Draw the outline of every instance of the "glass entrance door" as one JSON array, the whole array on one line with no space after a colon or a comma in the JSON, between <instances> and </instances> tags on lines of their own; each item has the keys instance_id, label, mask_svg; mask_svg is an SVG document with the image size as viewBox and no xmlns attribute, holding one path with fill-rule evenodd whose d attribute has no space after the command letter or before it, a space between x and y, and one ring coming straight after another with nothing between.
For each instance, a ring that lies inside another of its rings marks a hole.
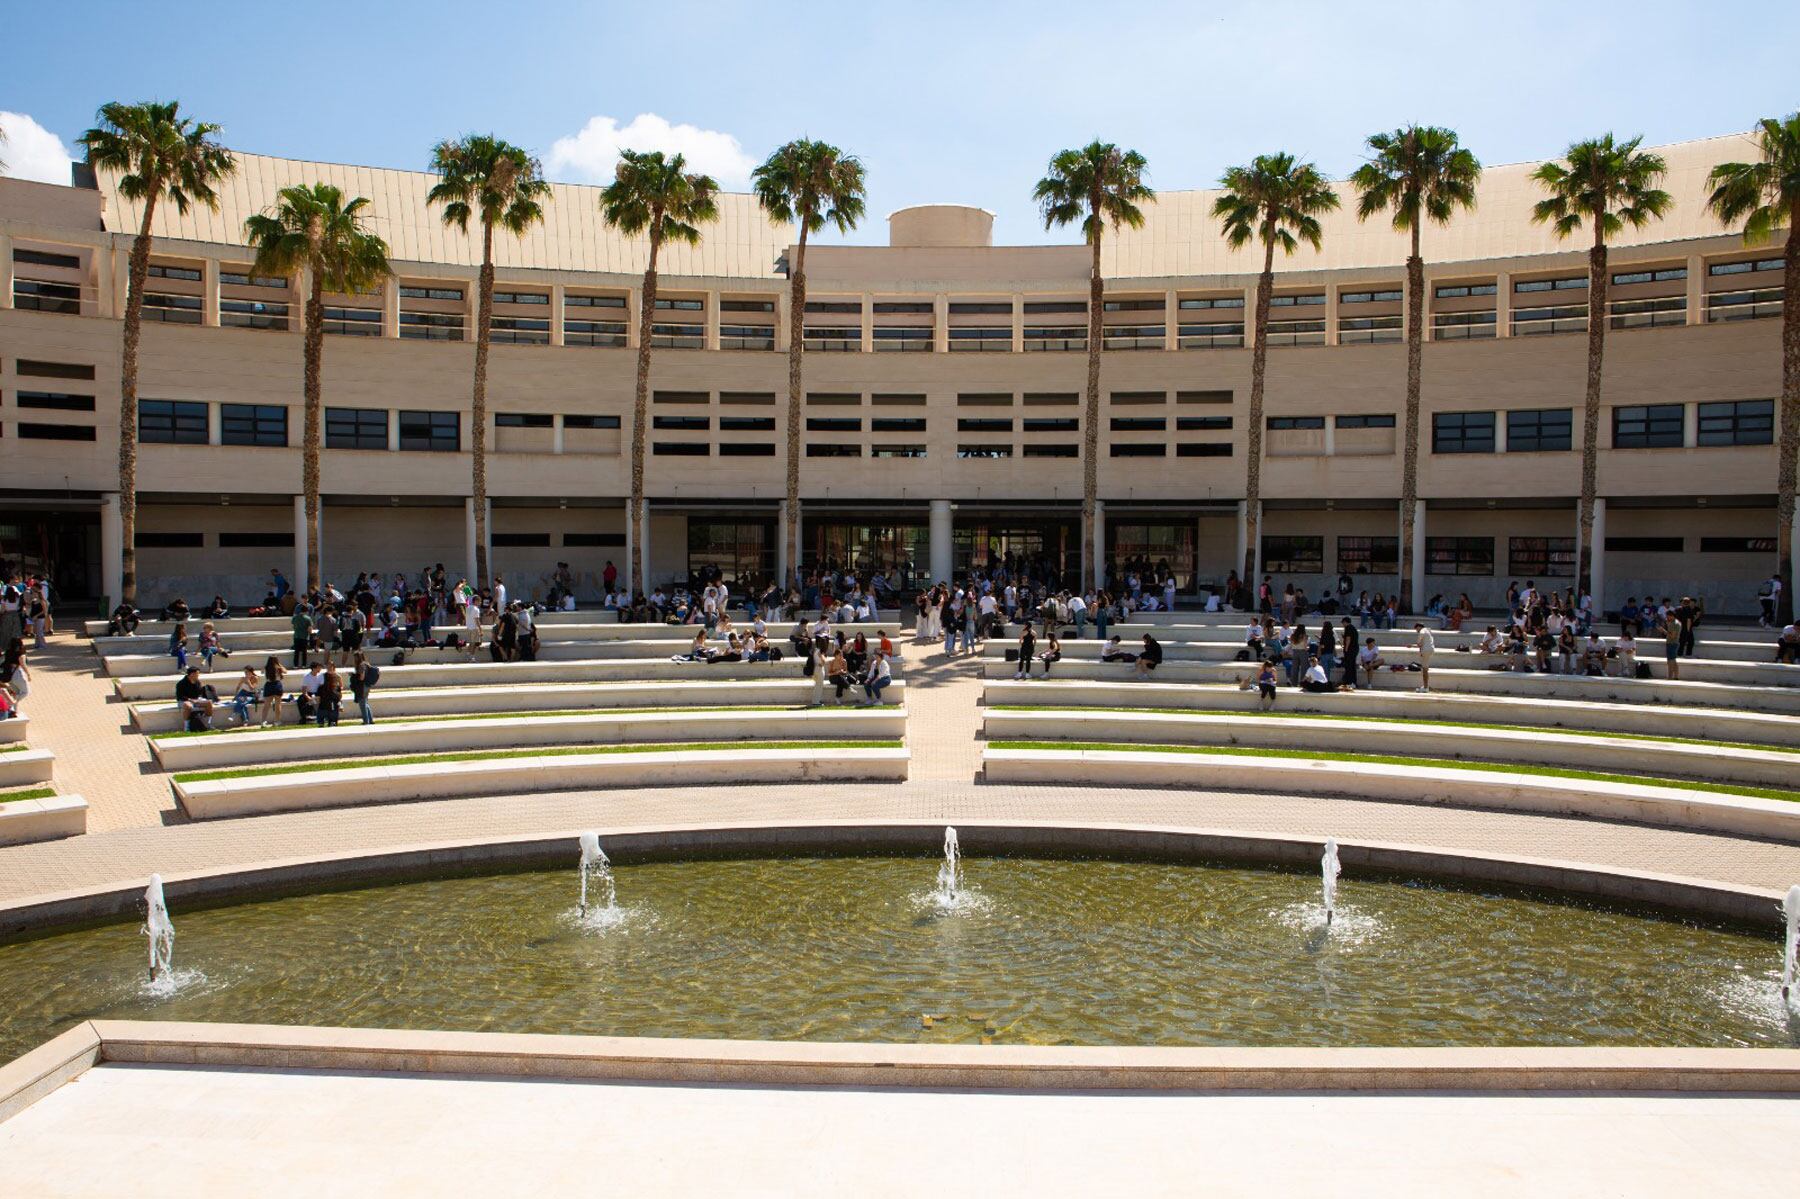
<instances>
[{"instance_id":1,"label":"glass entrance door","mask_svg":"<svg viewBox=\"0 0 1800 1199\"><path fill-rule=\"evenodd\" d=\"M986 520L978 518L954 528L954 570L959 579L976 571L991 573L1001 569L1014 576L1027 575L1052 587L1075 586L1079 573L1081 544L1078 520L1064 518L997 518Z\"/></svg>"},{"instance_id":2,"label":"glass entrance door","mask_svg":"<svg viewBox=\"0 0 1800 1199\"><path fill-rule=\"evenodd\" d=\"M740 595L753 585L761 585L774 577L776 539L773 520L722 521L690 517L688 524L688 570L690 586L703 586L706 581L721 579Z\"/></svg>"},{"instance_id":3,"label":"glass entrance door","mask_svg":"<svg viewBox=\"0 0 1800 1199\"><path fill-rule=\"evenodd\" d=\"M21 574L50 577L55 598L63 601L99 599L102 579L99 551L99 516L98 512L14 510L0 513L0 564Z\"/></svg>"},{"instance_id":4,"label":"glass entrance door","mask_svg":"<svg viewBox=\"0 0 1800 1199\"><path fill-rule=\"evenodd\" d=\"M1109 577L1122 581L1127 572L1136 570L1145 586L1171 572L1175 575L1178 593L1186 595L1196 594L1196 524L1192 521L1177 523L1115 523L1108 520L1107 529Z\"/></svg>"}]
</instances>

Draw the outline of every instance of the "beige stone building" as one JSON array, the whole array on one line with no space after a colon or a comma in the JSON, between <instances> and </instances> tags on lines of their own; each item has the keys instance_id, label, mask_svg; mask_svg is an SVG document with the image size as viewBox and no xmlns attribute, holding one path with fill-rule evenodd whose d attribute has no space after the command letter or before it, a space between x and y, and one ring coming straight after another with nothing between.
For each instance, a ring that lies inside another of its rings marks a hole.
<instances>
[{"instance_id":1,"label":"beige stone building","mask_svg":"<svg viewBox=\"0 0 1800 1199\"><path fill-rule=\"evenodd\" d=\"M325 179L368 198L398 273L379 293L329 298L322 537L326 576L341 581L365 570L471 569L473 528L469 444L489 437L492 559L517 590L537 589L557 561L571 562L592 595L605 560L627 568L625 507L642 246L603 228L595 188L556 185L543 229L500 244L489 430L469 428L476 245L426 208L427 174L244 156L217 212L159 209L142 353L138 537L141 601L260 598L269 568L302 569L300 281L251 277L242 224L285 184ZM942 204L893 213L888 246L809 248L801 518L805 559L892 567L912 583L1010 554L1047 559L1074 579L1079 563L1087 252L1080 246L994 247L988 212ZM1696 593L1715 611L1749 612L1774 559L1781 247L1747 247L1703 211L1705 173L1754 151L1745 137L1667 146L1670 217L1614 243L1599 484L1600 592L1609 608L1631 595ZM1532 163L1488 169L1476 212L1425 234L1427 297L1418 592L1496 603L1511 579L1572 584L1587 312L1585 249L1529 222ZM1107 238L1099 479L1108 561L1168 562L1188 591L1217 586L1243 557L1246 415L1257 256L1224 246L1206 192L1163 192L1143 228ZM0 179L0 555L51 566L66 598L95 601L118 592L117 395L126 258L141 213L104 177L71 188ZM1326 222L1324 248L1276 263L1260 549L1262 571L1317 591L1347 573L1370 591L1395 589L1404 386L1403 237L1346 207ZM730 195L701 246L666 251L656 318L647 539L656 582L715 565L735 579L782 570L789 229L769 226L748 196Z\"/></svg>"}]
</instances>

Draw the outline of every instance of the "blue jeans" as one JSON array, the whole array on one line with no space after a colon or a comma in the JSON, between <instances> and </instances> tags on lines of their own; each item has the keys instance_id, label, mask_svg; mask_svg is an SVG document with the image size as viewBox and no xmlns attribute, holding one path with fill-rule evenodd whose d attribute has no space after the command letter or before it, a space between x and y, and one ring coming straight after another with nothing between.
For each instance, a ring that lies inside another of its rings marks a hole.
<instances>
[{"instance_id":1,"label":"blue jeans","mask_svg":"<svg viewBox=\"0 0 1800 1199\"><path fill-rule=\"evenodd\" d=\"M944 642L946 653L953 656L956 651L958 639L958 630L954 624L946 624L944 632Z\"/></svg>"},{"instance_id":2,"label":"blue jeans","mask_svg":"<svg viewBox=\"0 0 1800 1199\"><path fill-rule=\"evenodd\" d=\"M1107 631L1110 624L1110 618L1108 613L1104 608L1095 613L1096 638L1105 640L1107 636Z\"/></svg>"},{"instance_id":3,"label":"blue jeans","mask_svg":"<svg viewBox=\"0 0 1800 1199\"><path fill-rule=\"evenodd\" d=\"M1075 628L1075 635L1077 639L1085 638L1086 612L1085 611L1075 613L1073 617Z\"/></svg>"},{"instance_id":4,"label":"blue jeans","mask_svg":"<svg viewBox=\"0 0 1800 1199\"><path fill-rule=\"evenodd\" d=\"M881 693L890 680L877 679L869 682L866 686L866 692L871 703L881 703Z\"/></svg>"},{"instance_id":5,"label":"blue jeans","mask_svg":"<svg viewBox=\"0 0 1800 1199\"><path fill-rule=\"evenodd\" d=\"M356 700L362 724L369 725L374 723L374 718L368 699L364 698Z\"/></svg>"}]
</instances>

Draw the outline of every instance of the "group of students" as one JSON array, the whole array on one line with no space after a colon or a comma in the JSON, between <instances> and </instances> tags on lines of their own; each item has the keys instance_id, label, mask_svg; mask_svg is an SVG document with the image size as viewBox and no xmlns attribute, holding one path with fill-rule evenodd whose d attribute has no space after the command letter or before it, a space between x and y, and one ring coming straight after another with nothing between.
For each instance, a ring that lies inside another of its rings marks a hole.
<instances>
[{"instance_id":1,"label":"group of students","mask_svg":"<svg viewBox=\"0 0 1800 1199\"><path fill-rule=\"evenodd\" d=\"M290 673L277 656L268 656L261 674L247 664L230 700L222 704L215 688L201 679L199 665L189 665L174 689L185 730L192 732L211 731L216 711L226 705L236 714L240 727L249 725L253 709L261 728L281 724L281 706L287 696L286 676ZM362 651L356 651L345 675L329 657L311 662L292 693L300 723L328 727L339 724L345 690L349 692L364 725L375 723L369 696L380 679L380 670Z\"/></svg>"},{"instance_id":2,"label":"group of students","mask_svg":"<svg viewBox=\"0 0 1800 1199\"><path fill-rule=\"evenodd\" d=\"M0 645L10 644L13 640L30 636L36 649L45 649L47 636L54 631L51 609L52 588L48 578L43 576L13 574L0 585Z\"/></svg>"},{"instance_id":3,"label":"group of students","mask_svg":"<svg viewBox=\"0 0 1800 1199\"><path fill-rule=\"evenodd\" d=\"M870 706L882 703L882 692L892 681L893 644L885 632L880 633L874 647L860 631L852 641L841 631L834 634L817 633L808 641L802 674L813 682L809 707L822 706L826 687L833 689L832 704L841 705L850 686L860 684L865 692L857 706Z\"/></svg>"}]
</instances>

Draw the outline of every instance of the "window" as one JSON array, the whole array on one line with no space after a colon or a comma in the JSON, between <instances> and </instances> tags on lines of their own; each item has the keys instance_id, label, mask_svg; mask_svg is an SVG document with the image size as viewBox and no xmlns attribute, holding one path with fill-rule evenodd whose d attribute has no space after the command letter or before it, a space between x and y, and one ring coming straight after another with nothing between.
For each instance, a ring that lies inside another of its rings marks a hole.
<instances>
[{"instance_id":1,"label":"window","mask_svg":"<svg viewBox=\"0 0 1800 1199\"><path fill-rule=\"evenodd\" d=\"M460 314L400 311L399 316L400 334L401 338L446 341L463 341L464 331L463 318Z\"/></svg>"},{"instance_id":2,"label":"window","mask_svg":"<svg viewBox=\"0 0 1800 1199\"><path fill-rule=\"evenodd\" d=\"M1166 393L1158 391L1131 391L1123 392L1115 391L1110 394L1110 403L1114 405L1143 405L1154 404L1158 405L1166 403Z\"/></svg>"},{"instance_id":3,"label":"window","mask_svg":"<svg viewBox=\"0 0 1800 1199\"><path fill-rule=\"evenodd\" d=\"M377 337L381 335L381 312L376 309L328 306L323 309L322 329L324 333L341 335Z\"/></svg>"},{"instance_id":4,"label":"window","mask_svg":"<svg viewBox=\"0 0 1800 1199\"><path fill-rule=\"evenodd\" d=\"M1613 408L1613 448L1658 448L1681 447L1683 443L1684 405L1677 404L1620 406Z\"/></svg>"},{"instance_id":5,"label":"window","mask_svg":"<svg viewBox=\"0 0 1800 1199\"><path fill-rule=\"evenodd\" d=\"M565 429L599 430L604 429L618 430L621 426L621 418L617 416L585 415L565 415L563 421Z\"/></svg>"},{"instance_id":6,"label":"window","mask_svg":"<svg viewBox=\"0 0 1800 1199\"><path fill-rule=\"evenodd\" d=\"M1511 537L1509 541L1509 574L1532 578L1571 578L1575 576L1576 558L1575 539L1570 537Z\"/></svg>"},{"instance_id":7,"label":"window","mask_svg":"<svg viewBox=\"0 0 1800 1199\"><path fill-rule=\"evenodd\" d=\"M1028 432L1076 432L1079 428L1079 419L1074 417L1028 417L1023 419L1023 431Z\"/></svg>"},{"instance_id":8,"label":"window","mask_svg":"<svg viewBox=\"0 0 1800 1199\"><path fill-rule=\"evenodd\" d=\"M861 417L807 417L806 422L806 430L813 431L858 432L862 429Z\"/></svg>"},{"instance_id":9,"label":"window","mask_svg":"<svg viewBox=\"0 0 1800 1199\"><path fill-rule=\"evenodd\" d=\"M1340 293L1339 301L1344 304L1399 302L1403 296L1399 290L1381 290L1373 291Z\"/></svg>"},{"instance_id":10,"label":"window","mask_svg":"<svg viewBox=\"0 0 1800 1199\"><path fill-rule=\"evenodd\" d=\"M1232 402L1233 392L1226 390L1213 390L1211 391L1177 391L1175 401L1179 404L1228 404Z\"/></svg>"},{"instance_id":11,"label":"window","mask_svg":"<svg viewBox=\"0 0 1800 1199\"><path fill-rule=\"evenodd\" d=\"M958 406L989 407L1011 406L1013 401L1012 393L959 393L957 397Z\"/></svg>"},{"instance_id":12,"label":"window","mask_svg":"<svg viewBox=\"0 0 1800 1199\"><path fill-rule=\"evenodd\" d=\"M1103 302L1103 311L1112 312L1153 311L1163 311L1165 307L1165 299L1133 299L1131 300L1109 300Z\"/></svg>"},{"instance_id":13,"label":"window","mask_svg":"<svg viewBox=\"0 0 1800 1199\"><path fill-rule=\"evenodd\" d=\"M621 533L564 532L561 543L566 547L600 548L605 547L623 547L626 543L625 535Z\"/></svg>"},{"instance_id":14,"label":"window","mask_svg":"<svg viewBox=\"0 0 1800 1199\"><path fill-rule=\"evenodd\" d=\"M1734 537L1702 537L1700 548L1701 553L1738 553L1771 554L1776 550L1776 538Z\"/></svg>"},{"instance_id":15,"label":"window","mask_svg":"<svg viewBox=\"0 0 1800 1199\"><path fill-rule=\"evenodd\" d=\"M493 302L498 303L505 303L523 305L549 305L549 295L545 293L506 291L496 291L493 295Z\"/></svg>"},{"instance_id":16,"label":"window","mask_svg":"<svg viewBox=\"0 0 1800 1199\"><path fill-rule=\"evenodd\" d=\"M1511 410L1507 411L1507 452L1566 451L1572 449L1572 409Z\"/></svg>"},{"instance_id":17,"label":"window","mask_svg":"<svg viewBox=\"0 0 1800 1199\"><path fill-rule=\"evenodd\" d=\"M554 417L547 414L533 414L501 413L494 416L496 428L554 428Z\"/></svg>"},{"instance_id":18,"label":"window","mask_svg":"<svg viewBox=\"0 0 1800 1199\"><path fill-rule=\"evenodd\" d=\"M289 322L289 307L287 303L227 298L220 299L220 323L225 326L264 329L287 330Z\"/></svg>"},{"instance_id":19,"label":"window","mask_svg":"<svg viewBox=\"0 0 1800 1199\"><path fill-rule=\"evenodd\" d=\"M388 411L378 409L328 408L325 413L325 443L327 448L348 449L384 450L388 448Z\"/></svg>"},{"instance_id":20,"label":"window","mask_svg":"<svg viewBox=\"0 0 1800 1199\"><path fill-rule=\"evenodd\" d=\"M80 259L74 255L47 252L22 248L14 248L12 255L13 261L17 263L75 270L80 268Z\"/></svg>"},{"instance_id":21,"label":"window","mask_svg":"<svg viewBox=\"0 0 1800 1199\"><path fill-rule=\"evenodd\" d=\"M139 441L145 443L207 445L209 438L208 407L206 403L154 400L139 400Z\"/></svg>"},{"instance_id":22,"label":"window","mask_svg":"<svg viewBox=\"0 0 1800 1199\"><path fill-rule=\"evenodd\" d=\"M145 319L169 323L200 324L202 319L201 309L202 301L200 296L145 292L142 311Z\"/></svg>"},{"instance_id":23,"label":"window","mask_svg":"<svg viewBox=\"0 0 1800 1199\"><path fill-rule=\"evenodd\" d=\"M725 442L718 445L719 456L774 456L775 448L772 443Z\"/></svg>"},{"instance_id":24,"label":"window","mask_svg":"<svg viewBox=\"0 0 1800 1199\"><path fill-rule=\"evenodd\" d=\"M1086 314L1087 304L1081 301L1047 301L1027 302L1022 305L1024 315L1070 313Z\"/></svg>"},{"instance_id":25,"label":"window","mask_svg":"<svg viewBox=\"0 0 1800 1199\"><path fill-rule=\"evenodd\" d=\"M1474 537L1427 537L1426 542L1426 569L1428 574L1448 576L1491 576L1495 573L1494 542L1492 538Z\"/></svg>"},{"instance_id":26,"label":"window","mask_svg":"<svg viewBox=\"0 0 1800 1199\"><path fill-rule=\"evenodd\" d=\"M658 404L698 404L703 405L709 403L710 393L703 391L669 391L659 390L652 393L652 402Z\"/></svg>"},{"instance_id":27,"label":"window","mask_svg":"<svg viewBox=\"0 0 1800 1199\"><path fill-rule=\"evenodd\" d=\"M652 422L655 429L700 431L710 430L711 426L710 416L672 415L655 415Z\"/></svg>"},{"instance_id":28,"label":"window","mask_svg":"<svg viewBox=\"0 0 1800 1199\"><path fill-rule=\"evenodd\" d=\"M719 308L721 312L758 313L772 313L775 309L774 302L765 300L733 300L727 299L720 301Z\"/></svg>"},{"instance_id":29,"label":"window","mask_svg":"<svg viewBox=\"0 0 1800 1199\"><path fill-rule=\"evenodd\" d=\"M854 302L808 301L805 305L805 312L810 313L841 314L860 314L862 310L861 302Z\"/></svg>"},{"instance_id":30,"label":"window","mask_svg":"<svg viewBox=\"0 0 1800 1199\"><path fill-rule=\"evenodd\" d=\"M922 445L888 445L878 444L871 447L871 457L878 458L926 458L928 449Z\"/></svg>"},{"instance_id":31,"label":"window","mask_svg":"<svg viewBox=\"0 0 1800 1199\"><path fill-rule=\"evenodd\" d=\"M1323 537L1307 535L1267 535L1262 538L1263 572L1270 574L1317 574L1324 572Z\"/></svg>"},{"instance_id":32,"label":"window","mask_svg":"<svg viewBox=\"0 0 1800 1199\"><path fill-rule=\"evenodd\" d=\"M923 432L927 427L927 417L873 417L870 422L871 432L900 432L904 431Z\"/></svg>"},{"instance_id":33,"label":"window","mask_svg":"<svg viewBox=\"0 0 1800 1199\"><path fill-rule=\"evenodd\" d=\"M808 444L806 452L808 457L861 457L861 446L854 444Z\"/></svg>"},{"instance_id":34,"label":"window","mask_svg":"<svg viewBox=\"0 0 1800 1199\"><path fill-rule=\"evenodd\" d=\"M1005 302L951 302L948 306L948 312L953 315L1012 315L1013 307L1010 301ZM918 305L915 310L930 313L931 304ZM881 311L881 306L877 305L877 312Z\"/></svg>"},{"instance_id":35,"label":"window","mask_svg":"<svg viewBox=\"0 0 1800 1199\"><path fill-rule=\"evenodd\" d=\"M963 444L958 446L957 457L986 459L1011 458L1014 448L1008 444Z\"/></svg>"},{"instance_id":36,"label":"window","mask_svg":"<svg viewBox=\"0 0 1800 1199\"><path fill-rule=\"evenodd\" d=\"M489 534L491 543L495 547L518 548L546 548L551 545L550 533L510 532L493 532Z\"/></svg>"},{"instance_id":37,"label":"window","mask_svg":"<svg viewBox=\"0 0 1800 1199\"><path fill-rule=\"evenodd\" d=\"M772 393L728 392L719 393L719 404L724 405L773 405L775 397Z\"/></svg>"},{"instance_id":38,"label":"window","mask_svg":"<svg viewBox=\"0 0 1800 1199\"><path fill-rule=\"evenodd\" d=\"M16 426L17 436L22 439L81 441L96 441L96 434L93 426L57 424L29 423L21 422Z\"/></svg>"},{"instance_id":39,"label":"window","mask_svg":"<svg viewBox=\"0 0 1800 1199\"><path fill-rule=\"evenodd\" d=\"M736 416L728 415L719 417L719 427L721 431L772 431L775 427L774 417L750 416Z\"/></svg>"},{"instance_id":40,"label":"window","mask_svg":"<svg viewBox=\"0 0 1800 1199\"><path fill-rule=\"evenodd\" d=\"M46 282L19 277L14 280L14 306L19 309L55 313L79 315L81 311L80 289L77 285Z\"/></svg>"},{"instance_id":41,"label":"window","mask_svg":"<svg viewBox=\"0 0 1800 1199\"><path fill-rule=\"evenodd\" d=\"M861 396L857 393L806 393L806 404L817 406L859 406L861 402Z\"/></svg>"},{"instance_id":42,"label":"window","mask_svg":"<svg viewBox=\"0 0 1800 1199\"><path fill-rule=\"evenodd\" d=\"M1669 537L1628 537L1607 537L1604 542L1605 550L1611 552L1682 553L1685 547L1684 538L1679 536Z\"/></svg>"},{"instance_id":43,"label":"window","mask_svg":"<svg viewBox=\"0 0 1800 1199\"><path fill-rule=\"evenodd\" d=\"M1710 264L1708 270L1709 275L1718 276L1780 270L1785 267L1782 258L1768 258L1770 259L1750 260Z\"/></svg>"},{"instance_id":44,"label":"window","mask_svg":"<svg viewBox=\"0 0 1800 1199\"><path fill-rule=\"evenodd\" d=\"M200 532L150 532L140 531L134 535L134 545L139 548L202 548L204 544L204 534Z\"/></svg>"},{"instance_id":45,"label":"window","mask_svg":"<svg viewBox=\"0 0 1800 1199\"><path fill-rule=\"evenodd\" d=\"M1324 417L1268 417L1266 421L1266 428L1271 431L1320 430L1324 428Z\"/></svg>"},{"instance_id":46,"label":"window","mask_svg":"<svg viewBox=\"0 0 1800 1199\"><path fill-rule=\"evenodd\" d=\"M1184 443L1177 446L1177 457L1230 457L1234 450L1230 443Z\"/></svg>"},{"instance_id":47,"label":"window","mask_svg":"<svg viewBox=\"0 0 1800 1199\"><path fill-rule=\"evenodd\" d=\"M1339 573L1353 576L1367 574L1398 574L1399 537L1357 536L1338 536L1337 541L1337 569Z\"/></svg>"},{"instance_id":48,"label":"window","mask_svg":"<svg viewBox=\"0 0 1800 1199\"><path fill-rule=\"evenodd\" d=\"M1166 431L1168 421L1162 417L1112 417L1109 422L1111 431Z\"/></svg>"},{"instance_id":49,"label":"window","mask_svg":"<svg viewBox=\"0 0 1800 1199\"><path fill-rule=\"evenodd\" d=\"M1773 444L1773 400L1747 400L1746 401L1701 403L1698 407L1697 445L1704 446L1765 445Z\"/></svg>"},{"instance_id":50,"label":"window","mask_svg":"<svg viewBox=\"0 0 1800 1199\"><path fill-rule=\"evenodd\" d=\"M929 327L883 327L871 329L876 351L930 351L934 331ZM901 343L883 345L883 343Z\"/></svg>"},{"instance_id":51,"label":"window","mask_svg":"<svg viewBox=\"0 0 1800 1199\"><path fill-rule=\"evenodd\" d=\"M1061 327L1027 326L1023 329L1024 349L1028 352L1064 352L1086 350L1086 331L1084 327Z\"/></svg>"},{"instance_id":52,"label":"window","mask_svg":"<svg viewBox=\"0 0 1800 1199\"><path fill-rule=\"evenodd\" d=\"M1178 309L1183 310L1227 309L1241 309L1245 306L1243 296L1217 298L1186 298L1178 300Z\"/></svg>"},{"instance_id":53,"label":"window","mask_svg":"<svg viewBox=\"0 0 1800 1199\"><path fill-rule=\"evenodd\" d=\"M16 391L15 400L18 407L29 408L92 412L96 409L94 396L55 392L33 391Z\"/></svg>"},{"instance_id":54,"label":"window","mask_svg":"<svg viewBox=\"0 0 1800 1199\"><path fill-rule=\"evenodd\" d=\"M1112 443L1110 447L1110 457L1167 457L1167 446L1162 443Z\"/></svg>"},{"instance_id":55,"label":"window","mask_svg":"<svg viewBox=\"0 0 1800 1199\"><path fill-rule=\"evenodd\" d=\"M433 451L454 452L460 450L460 414L455 412L404 410L398 413L399 449L409 451Z\"/></svg>"},{"instance_id":56,"label":"window","mask_svg":"<svg viewBox=\"0 0 1800 1199\"><path fill-rule=\"evenodd\" d=\"M179 267L153 263L148 266L148 276L189 281L200 281L202 277L201 270L193 268Z\"/></svg>"},{"instance_id":57,"label":"window","mask_svg":"<svg viewBox=\"0 0 1800 1199\"><path fill-rule=\"evenodd\" d=\"M1588 282L1586 276L1572 276L1552 279L1522 280L1514 283L1514 293L1526 293L1586 289Z\"/></svg>"},{"instance_id":58,"label":"window","mask_svg":"<svg viewBox=\"0 0 1800 1199\"><path fill-rule=\"evenodd\" d=\"M220 283L225 284L283 289L288 287L288 280L282 277L252 276L247 270L222 270L220 274Z\"/></svg>"},{"instance_id":59,"label":"window","mask_svg":"<svg viewBox=\"0 0 1800 1199\"><path fill-rule=\"evenodd\" d=\"M1271 297L1271 306L1279 307L1292 306L1307 306L1324 305L1325 297L1323 293L1315 294L1287 295L1276 295Z\"/></svg>"},{"instance_id":60,"label":"window","mask_svg":"<svg viewBox=\"0 0 1800 1199\"><path fill-rule=\"evenodd\" d=\"M1391 428L1395 427L1396 419L1393 414L1361 414L1357 415L1334 415L1334 427L1338 429L1354 429Z\"/></svg>"},{"instance_id":61,"label":"window","mask_svg":"<svg viewBox=\"0 0 1800 1199\"><path fill-rule=\"evenodd\" d=\"M623 296L609 295L587 295L570 293L565 296L565 307L576 307L625 308L625 300Z\"/></svg>"},{"instance_id":62,"label":"window","mask_svg":"<svg viewBox=\"0 0 1800 1199\"><path fill-rule=\"evenodd\" d=\"M957 431L962 432L1012 432L1014 425L1012 418L960 418L957 422Z\"/></svg>"},{"instance_id":63,"label":"window","mask_svg":"<svg viewBox=\"0 0 1800 1199\"><path fill-rule=\"evenodd\" d=\"M1025 393L1023 397L1023 404L1030 406L1071 406L1079 403L1079 396L1074 393Z\"/></svg>"},{"instance_id":64,"label":"window","mask_svg":"<svg viewBox=\"0 0 1800 1199\"><path fill-rule=\"evenodd\" d=\"M294 533L290 531L282 532L221 532L218 536L218 548L253 548L257 549L278 548L292 548L295 543Z\"/></svg>"},{"instance_id":65,"label":"window","mask_svg":"<svg viewBox=\"0 0 1800 1199\"><path fill-rule=\"evenodd\" d=\"M1616 286L1621 286L1644 283L1683 280L1687 278L1686 267L1613 273L1611 283Z\"/></svg>"},{"instance_id":66,"label":"window","mask_svg":"<svg viewBox=\"0 0 1800 1199\"><path fill-rule=\"evenodd\" d=\"M92 380L96 377L93 365L61 363L37 360L15 359L15 373L21 376Z\"/></svg>"},{"instance_id":67,"label":"window","mask_svg":"<svg viewBox=\"0 0 1800 1199\"><path fill-rule=\"evenodd\" d=\"M668 310L702 312L705 306L703 300L659 297L655 303L655 308L661 310Z\"/></svg>"},{"instance_id":68,"label":"window","mask_svg":"<svg viewBox=\"0 0 1800 1199\"><path fill-rule=\"evenodd\" d=\"M288 443L288 410L284 405L221 404L221 444L241 446L266 446L285 447Z\"/></svg>"},{"instance_id":69,"label":"window","mask_svg":"<svg viewBox=\"0 0 1800 1199\"><path fill-rule=\"evenodd\" d=\"M1028 444L1023 447L1023 457L1046 458L1075 458L1079 456L1078 446L1071 444Z\"/></svg>"},{"instance_id":70,"label":"window","mask_svg":"<svg viewBox=\"0 0 1800 1199\"><path fill-rule=\"evenodd\" d=\"M1442 299L1488 296L1495 295L1497 291L1497 284L1448 285L1435 288L1434 297Z\"/></svg>"},{"instance_id":71,"label":"window","mask_svg":"<svg viewBox=\"0 0 1800 1199\"><path fill-rule=\"evenodd\" d=\"M1495 414L1490 411L1439 413L1433 415L1432 447L1433 453L1492 453L1495 449Z\"/></svg>"},{"instance_id":72,"label":"window","mask_svg":"<svg viewBox=\"0 0 1800 1199\"><path fill-rule=\"evenodd\" d=\"M545 319L495 315L491 319L491 339L497 343L524 344L549 344L550 323Z\"/></svg>"},{"instance_id":73,"label":"window","mask_svg":"<svg viewBox=\"0 0 1800 1199\"><path fill-rule=\"evenodd\" d=\"M655 442L652 446L652 454L660 456L710 456L710 444L705 442Z\"/></svg>"},{"instance_id":74,"label":"window","mask_svg":"<svg viewBox=\"0 0 1800 1199\"><path fill-rule=\"evenodd\" d=\"M400 286L399 293L401 298L453 301L459 302L465 297L461 288L453 288L414 286Z\"/></svg>"}]
</instances>

